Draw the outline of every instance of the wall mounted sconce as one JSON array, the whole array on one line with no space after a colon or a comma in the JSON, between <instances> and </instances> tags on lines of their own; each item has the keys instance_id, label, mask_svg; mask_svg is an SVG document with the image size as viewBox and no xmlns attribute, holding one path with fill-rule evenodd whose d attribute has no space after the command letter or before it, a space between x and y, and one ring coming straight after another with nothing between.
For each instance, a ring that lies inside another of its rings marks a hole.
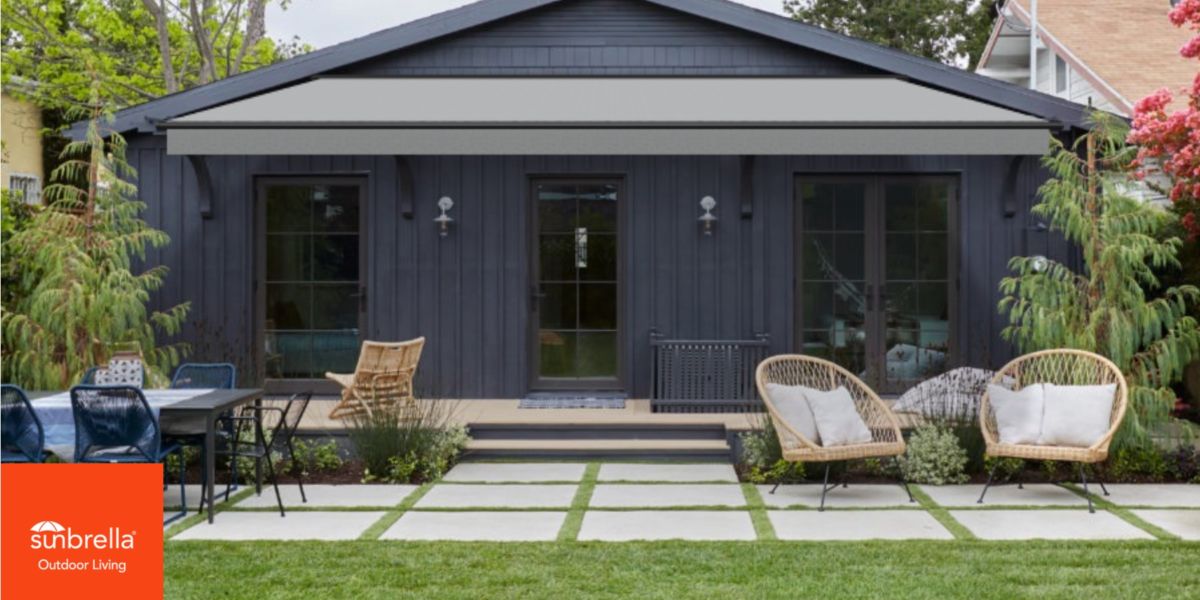
<instances>
[{"instance_id":1,"label":"wall mounted sconce","mask_svg":"<svg viewBox=\"0 0 1200 600\"><path fill-rule=\"evenodd\" d=\"M719 219L711 213L717 204L713 196L705 196L700 200L700 205L704 212L697 220L702 223L705 235L712 235L713 224Z\"/></svg>"},{"instance_id":2,"label":"wall mounted sconce","mask_svg":"<svg viewBox=\"0 0 1200 600\"><path fill-rule=\"evenodd\" d=\"M455 220L446 213L454 206L453 200L448 196L443 196L437 202L437 206L440 210L440 215L433 220L439 225L440 233L440 237L447 237L450 225Z\"/></svg>"},{"instance_id":3,"label":"wall mounted sconce","mask_svg":"<svg viewBox=\"0 0 1200 600\"><path fill-rule=\"evenodd\" d=\"M1043 273L1049 268L1049 261L1045 256L1037 255L1032 257L1031 268L1035 273Z\"/></svg>"}]
</instances>

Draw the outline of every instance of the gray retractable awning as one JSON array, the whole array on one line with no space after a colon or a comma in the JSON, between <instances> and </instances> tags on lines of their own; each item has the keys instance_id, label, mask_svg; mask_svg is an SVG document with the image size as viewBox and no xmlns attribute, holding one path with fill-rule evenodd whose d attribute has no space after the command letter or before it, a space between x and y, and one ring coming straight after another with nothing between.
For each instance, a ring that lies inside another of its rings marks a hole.
<instances>
[{"instance_id":1,"label":"gray retractable awning","mask_svg":"<svg viewBox=\"0 0 1200 600\"><path fill-rule=\"evenodd\" d=\"M1023 114L892 78L652 78L402 78L390 79L324 78L166 121L169 153L178 154L816 154L1042 154L1047 148L1047 131L1057 124Z\"/></svg>"}]
</instances>

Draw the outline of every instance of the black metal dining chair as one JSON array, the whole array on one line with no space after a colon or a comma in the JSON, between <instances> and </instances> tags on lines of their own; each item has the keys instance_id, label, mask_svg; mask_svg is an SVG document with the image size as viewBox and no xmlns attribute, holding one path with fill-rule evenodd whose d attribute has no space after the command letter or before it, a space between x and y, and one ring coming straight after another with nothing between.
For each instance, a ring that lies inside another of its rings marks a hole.
<instances>
[{"instance_id":1,"label":"black metal dining chair","mask_svg":"<svg viewBox=\"0 0 1200 600\"><path fill-rule=\"evenodd\" d=\"M285 450L293 465L298 462L293 439L311 399L312 391L292 395L287 401L280 405L244 406L237 416L230 418L235 424L235 432L231 440L232 444L229 450L217 452L220 454L228 454L236 465L238 457L252 458L257 465L264 461L276 496L281 516L286 516L284 505L278 486L278 479L271 456L274 451L282 454ZM244 426L252 427L256 440L247 447L239 440ZM296 469L296 475L302 502L308 502L304 491L302 470ZM226 497L231 489L232 482L226 487ZM268 416L272 417L269 426L265 425ZM268 427L271 431L270 435L265 434Z\"/></svg>"},{"instance_id":2,"label":"black metal dining chair","mask_svg":"<svg viewBox=\"0 0 1200 600\"><path fill-rule=\"evenodd\" d=\"M0 431L0 462L9 463L39 463L44 461L44 428L23 389L16 385L4 384L0 396L2 400L2 431Z\"/></svg>"},{"instance_id":3,"label":"black metal dining chair","mask_svg":"<svg viewBox=\"0 0 1200 600\"><path fill-rule=\"evenodd\" d=\"M91 386L79 385L70 390L72 410L75 424L75 463L164 463L167 455L178 453L181 512L164 522L169 523L186 515L185 461L180 443L163 443L159 421L140 388L129 386Z\"/></svg>"},{"instance_id":4,"label":"black metal dining chair","mask_svg":"<svg viewBox=\"0 0 1200 600\"><path fill-rule=\"evenodd\" d=\"M170 389L232 389L236 388L237 367L230 363L184 363L177 368L170 385Z\"/></svg>"}]
</instances>

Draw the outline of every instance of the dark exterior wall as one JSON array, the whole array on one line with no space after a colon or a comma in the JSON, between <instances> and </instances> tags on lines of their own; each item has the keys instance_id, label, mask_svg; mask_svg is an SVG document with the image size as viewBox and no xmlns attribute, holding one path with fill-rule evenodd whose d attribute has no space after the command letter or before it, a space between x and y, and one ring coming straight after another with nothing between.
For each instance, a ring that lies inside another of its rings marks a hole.
<instances>
[{"instance_id":1,"label":"dark exterior wall","mask_svg":"<svg viewBox=\"0 0 1200 600\"><path fill-rule=\"evenodd\" d=\"M527 392L529 296L529 179L539 175L616 175L625 180L623 213L625 337L622 344L627 389L635 398L648 395L651 360L648 339L651 327L675 338L748 338L757 333L770 333L774 353L792 349L794 318L794 179L802 173L946 173L960 176L960 308L957 327L960 363L993 364L1012 352L998 337L1003 322L996 312L997 284L1011 255L1039 253L1066 258L1064 243L1036 230L1028 211L1039 176L1030 157L1011 187L1008 157L759 157L754 164L753 216L741 218L739 157L413 157L415 215L411 221L401 215L393 157L209 157L214 193L212 219L201 219L195 175L184 157L165 155L162 136L132 138L129 158L140 174L140 195L149 205L147 220L170 235L172 243L148 259L172 269L156 302L161 306L190 299L195 323L186 333L200 359L254 364L254 178L275 175L359 175L367 178L368 295L366 339L395 340L425 335L429 338L418 381L425 394L447 397L518 397ZM437 236L435 200L444 194L455 198L454 229L446 239ZM719 220L714 236L705 237L696 224L701 196L715 195ZM1005 217L1006 196L1018 213Z\"/></svg>"},{"instance_id":2,"label":"dark exterior wall","mask_svg":"<svg viewBox=\"0 0 1200 600\"><path fill-rule=\"evenodd\" d=\"M364 76L422 76L617 75L647 75L838 76L871 74L872 70L849 61L775 41L684 14L632 0L583 0L544 8L399 53L388 55L340 70L338 74Z\"/></svg>"}]
</instances>

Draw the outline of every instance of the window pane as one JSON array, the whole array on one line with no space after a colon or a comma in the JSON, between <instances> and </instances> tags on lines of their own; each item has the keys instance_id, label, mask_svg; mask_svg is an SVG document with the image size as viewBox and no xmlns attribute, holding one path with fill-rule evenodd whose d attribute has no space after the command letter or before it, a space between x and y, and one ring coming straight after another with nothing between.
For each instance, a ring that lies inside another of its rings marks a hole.
<instances>
[{"instance_id":1,"label":"window pane","mask_svg":"<svg viewBox=\"0 0 1200 600\"><path fill-rule=\"evenodd\" d=\"M565 281L574 280L576 275L576 234L571 234L541 234L539 238L540 279L544 281Z\"/></svg>"},{"instance_id":2,"label":"window pane","mask_svg":"<svg viewBox=\"0 0 1200 600\"><path fill-rule=\"evenodd\" d=\"M860 234L838 234L835 243L835 263L837 270L843 278L857 280L865 278L865 237Z\"/></svg>"},{"instance_id":3,"label":"window pane","mask_svg":"<svg viewBox=\"0 0 1200 600\"><path fill-rule=\"evenodd\" d=\"M580 300L579 312L580 316L580 329L617 329L617 286L613 284L581 284L579 288Z\"/></svg>"},{"instance_id":4,"label":"window pane","mask_svg":"<svg viewBox=\"0 0 1200 600\"><path fill-rule=\"evenodd\" d=\"M358 322L359 290L357 284L344 285L314 285L313 300L313 329L325 330L334 329L358 329Z\"/></svg>"},{"instance_id":5,"label":"window pane","mask_svg":"<svg viewBox=\"0 0 1200 600\"><path fill-rule=\"evenodd\" d=\"M311 298L312 286L308 284L267 284L266 289L266 318L269 322L266 327L276 329L311 329Z\"/></svg>"},{"instance_id":6,"label":"window pane","mask_svg":"<svg viewBox=\"0 0 1200 600\"><path fill-rule=\"evenodd\" d=\"M836 279L835 267L833 262L835 255L835 235L829 234L802 233L803 278L807 280L829 280Z\"/></svg>"},{"instance_id":7,"label":"window pane","mask_svg":"<svg viewBox=\"0 0 1200 600\"><path fill-rule=\"evenodd\" d=\"M538 200L539 228L540 232L566 232L573 231L576 226L577 202L576 189L574 185L552 185L538 185Z\"/></svg>"},{"instance_id":8,"label":"window pane","mask_svg":"<svg viewBox=\"0 0 1200 600\"><path fill-rule=\"evenodd\" d=\"M866 188L864 184L853 183L838 186L835 211L835 228L840 231L863 231L865 222L865 208Z\"/></svg>"},{"instance_id":9,"label":"window pane","mask_svg":"<svg viewBox=\"0 0 1200 600\"><path fill-rule=\"evenodd\" d=\"M580 280L601 281L615 281L617 277L617 243L616 236L612 234L597 234L589 231L587 235L587 254L586 267L578 269Z\"/></svg>"},{"instance_id":10,"label":"window pane","mask_svg":"<svg viewBox=\"0 0 1200 600\"><path fill-rule=\"evenodd\" d=\"M359 277L359 239L357 235L317 235L313 238L313 280L318 281L357 281Z\"/></svg>"},{"instance_id":11,"label":"window pane","mask_svg":"<svg viewBox=\"0 0 1200 600\"><path fill-rule=\"evenodd\" d=\"M833 230L835 195L836 187L831 184L803 184L802 189L802 199L801 203L802 217L801 227L805 230Z\"/></svg>"},{"instance_id":12,"label":"window pane","mask_svg":"<svg viewBox=\"0 0 1200 600\"><path fill-rule=\"evenodd\" d=\"M911 231L917 228L916 200L915 185L906 183L886 184L884 194L885 230L890 231Z\"/></svg>"},{"instance_id":13,"label":"window pane","mask_svg":"<svg viewBox=\"0 0 1200 600\"><path fill-rule=\"evenodd\" d=\"M266 261L266 280L271 281L301 281L308 280L311 275L311 258L310 253L311 237L307 235L296 235L272 234L267 236Z\"/></svg>"},{"instance_id":14,"label":"window pane","mask_svg":"<svg viewBox=\"0 0 1200 600\"><path fill-rule=\"evenodd\" d=\"M886 257L885 262L886 276L888 280L907 279L912 279L916 277L916 264L917 260L916 235L890 233L886 233Z\"/></svg>"},{"instance_id":15,"label":"window pane","mask_svg":"<svg viewBox=\"0 0 1200 600\"><path fill-rule=\"evenodd\" d=\"M539 332L539 356L540 360L539 369L540 376L552 378L571 377L574 373L576 334L572 332L552 331L544 329Z\"/></svg>"},{"instance_id":16,"label":"window pane","mask_svg":"<svg viewBox=\"0 0 1200 600\"><path fill-rule=\"evenodd\" d=\"M358 188L354 186L314 186L312 207L314 218L314 229L318 231L337 232L357 232L359 228L358 195Z\"/></svg>"},{"instance_id":17,"label":"window pane","mask_svg":"<svg viewBox=\"0 0 1200 600\"><path fill-rule=\"evenodd\" d=\"M918 239L918 255L919 261L918 272L920 279L944 279L948 278L947 238L945 233L938 234L921 234Z\"/></svg>"},{"instance_id":18,"label":"window pane","mask_svg":"<svg viewBox=\"0 0 1200 600\"><path fill-rule=\"evenodd\" d=\"M309 232L311 227L311 216L309 206L311 199L311 193L310 186L272 186L267 189L266 210L266 232Z\"/></svg>"},{"instance_id":19,"label":"window pane","mask_svg":"<svg viewBox=\"0 0 1200 600\"><path fill-rule=\"evenodd\" d=\"M311 377L322 377L325 372L336 372L349 373L355 370L359 353L359 337L357 329L339 332L320 332L312 334L314 368Z\"/></svg>"},{"instance_id":20,"label":"window pane","mask_svg":"<svg viewBox=\"0 0 1200 600\"><path fill-rule=\"evenodd\" d=\"M576 355L577 365L575 375L579 377L615 377L617 373L617 338L616 333L578 333Z\"/></svg>"},{"instance_id":21,"label":"window pane","mask_svg":"<svg viewBox=\"0 0 1200 600\"><path fill-rule=\"evenodd\" d=\"M948 227L948 213L949 197L952 187L944 183L921 184L918 191L917 218L917 226L924 231L946 231Z\"/></svg>"},{"instance_id":22,"label":"window pane","mask_svg":"<svg viewBox=\"0 0 1200 600\"><path fill-rule=\"evenodd\" d=\"M267 374L278 373L277 377L290 378L308 378L313 376L314 368L312 353L312 340L310 335L305 333L280 333L269 334L267 362ZM274 353L269 351L273 349Z\"/></svg>"},{"instance_id":23,"label":"window pane","mask_svg":"<svg viewBox=\"0 0 1200 600\"><path fill-rule=\"evenodd\" d=\"M542 328L559 329L574 329L577 325L577 303L576 296L577 286L571 282L567 284L541 284L540 289L543 296L540 300L540 324Z\"/></svg>"},{"instance_id":24,"label":"window pane","mask_svg":"<svg viewBox=\"0 0 1200 600\"><path fill-rule=\"evenodd\" d=\"M578 226L587 228L591 232L615 232L617 228L616 185L588 185L581 187L579 197L579 216Z\"/></svg>"}]
</instances>

